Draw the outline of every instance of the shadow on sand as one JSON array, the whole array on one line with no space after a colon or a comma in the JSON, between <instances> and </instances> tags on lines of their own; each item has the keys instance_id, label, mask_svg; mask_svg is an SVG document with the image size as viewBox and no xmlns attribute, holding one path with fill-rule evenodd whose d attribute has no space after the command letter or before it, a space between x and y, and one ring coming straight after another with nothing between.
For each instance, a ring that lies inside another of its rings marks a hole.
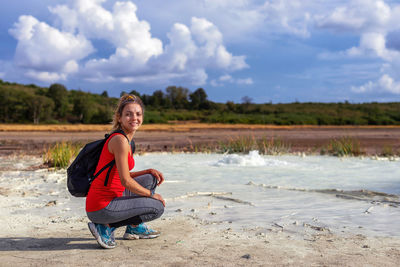
<instances>
[{"instance_id":1,"label":"shadow on sand","mask_svg":"<svg viewBox=\"0 0 400 267\"><path fill-rule=\"evenodd\" d=\"M96 241L92 238L43 238L21 237L9 237L5 238L0 238L0 251L43 251L72 250L76 249L81 250L88 250L99 249L99 246Z\"/></svg>"}]
</instances>

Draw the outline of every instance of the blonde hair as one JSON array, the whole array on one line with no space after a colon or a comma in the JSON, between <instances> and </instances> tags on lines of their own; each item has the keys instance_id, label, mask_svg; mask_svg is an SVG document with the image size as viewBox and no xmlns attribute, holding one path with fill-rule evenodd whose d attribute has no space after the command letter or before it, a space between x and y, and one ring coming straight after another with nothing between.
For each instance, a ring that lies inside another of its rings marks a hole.
<instances>
[{"instance_id":1,"label":"blonde hair","mask_svg":"<svg viewBox=\"0 0 400 267\"><path fill-rule=\"evenodd\" d=\"M113 116L112 128L112 132L113 131L121 129L121 125L119 121L120 117L122 116L122 112L125 106L128 104L134 103L139 104L142 110L142 117L144 114L144 105L142 101L138 96L129 94L124 94L119 100L119 102Z\"/></svg>"}]
</instances>

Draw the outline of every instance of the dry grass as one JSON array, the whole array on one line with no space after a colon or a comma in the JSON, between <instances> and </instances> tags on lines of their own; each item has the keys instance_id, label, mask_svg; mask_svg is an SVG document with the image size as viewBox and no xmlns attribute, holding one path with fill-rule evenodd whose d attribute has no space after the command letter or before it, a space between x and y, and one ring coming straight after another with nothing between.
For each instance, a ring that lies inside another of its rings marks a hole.
<instances>
[{"instance_id":1,"label":"dry grass","mask_svg":"<svg viewBox=\"0 0 400 267\"><path fill-rule=\"evenodd\" d=\"M66 168L77 155L79 153L81 146L80 144L75 144L68 142L60 142L62 143L57 143L51 147L47 149L47 150L43 156L43 163L51 167L60 168Z\"/></svg>"},{"instance_id":2,"label":"dry grass","mask_svg":"<svg viewBox=\"0 0 400 267\"><path fill-rule=\"evenodd\" d=\"M377 129L400 128L400 126L324 126L302 125L282 126L272 125L240 124L221 124L217 123L213 124L203 123L172 123L168 124L150 124L142 125L140 131L157 131L180 132L186 132L198 129L247 129L251 130L256 129L280 129L285 130L308 129L338 129L336 128L345 129ZM0 131L9 132L13 131L26 132L31 132L35 131L44 132L72 132L111 131L111 125L76 124L37 125L29 124L0 124Z\"/></svg>"}]
</instances>

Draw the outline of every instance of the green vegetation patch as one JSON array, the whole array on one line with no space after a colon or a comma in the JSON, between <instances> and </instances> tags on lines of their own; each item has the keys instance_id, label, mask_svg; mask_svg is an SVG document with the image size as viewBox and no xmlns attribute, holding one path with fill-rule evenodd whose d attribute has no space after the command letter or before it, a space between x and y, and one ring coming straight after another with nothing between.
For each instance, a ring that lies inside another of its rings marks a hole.
<instances>
[{"instance_id":1,"label":"green vegetation patch","mask_svg":"<svg viewBox=\"0 0 400 267\"><path fill-rule=\"evenodd\" d=\"M43 157L44 164L48 165L50 167L60 168L64 168L68 167L72 160L76 157L80 150L81 146L80 144L75 144L68 142L60 142L62 143L57 143L49 148L48 148Z\"/></svg>"},{"instance_id":2,"label":"green vegetation patch","mask_svg":"<svg viewBox=\"0 0 400 267\"><path fill-rule=\"evenodd\" d=\"M346 156L359 156L365 154L365 152L361 149L360 142L357 140L353 138L349 137L343 137L339 139L334 139L330 141L329 145L327 150L330 155L341 157Z\"/></svg>"},{"instance_id":3,"label":"green vegetation patch","mask_svg":"<svg viewBox=\"0 0 400 267\"><path fill-rule=\"evenodd\" d=\"M174 86L169 86L164 90L156 90L150 96L132 89L129 93L140 97L146 107L144 123L167 123L171 121L198 121L207 123L293 125L400 125L400 102L379 103L375 102L367 103L303 103L296 102L292 103L279 104L265 103L255 104L247 97L243 103L235 103L231 101L224 103L217 103L209 100L204 88L199 88L192 92L187 88ZM87 93L80 90L69 90L62 84L52 84L49 88L32 85L24 85L0 81L0 123L30 123L39 124L72 123L95 124L110 124L118 98L108 96L107 90L100 94ZM120 92L124 94L128 92Z\"/></svg>"}]
</instances>

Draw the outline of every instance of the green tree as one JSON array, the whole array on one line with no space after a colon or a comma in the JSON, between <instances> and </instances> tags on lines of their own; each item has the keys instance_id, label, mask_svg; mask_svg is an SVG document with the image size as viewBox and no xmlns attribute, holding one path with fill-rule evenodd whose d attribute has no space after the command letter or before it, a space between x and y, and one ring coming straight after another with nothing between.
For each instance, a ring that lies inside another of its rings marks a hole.
<instances>
[{"instance_id":1,"label":"green tree","mask_svg":"<svg viewBox=\"0 0 400 267\"><path fill-rule=\"evenodd\" d=\"M50 86L47 93L47 96L52 99L55 105L55 113L57 118L60 119L65 117L68 110L68 92L65 86L61 84L55 83Z\"/></svg>"},{"instance_id":2,"label":"green tree","mask_svg":"<svg viewBox=\"0 0 400 267\"><path fill-rule=\"evenodd\" d=\"M209 102L207 99L208 96L203 88L198 88L198 89L189 95L189 96L191 103L191 109L208 109L209 107Z\"/></svg>"},{"instance_id":3,"label":"green tree","mask_svg":"<svg viewBox=\"0 0 400 267\"><path fill-rule=\"evenodd\" d=\"M47 97L40 95L33 95L30 100L29 105L31 109L32 114L31 112L33 123L35 124L39 124L40 120L45 120L45 121L50 119L52 114L52 110L54 109L54 104L53 100Z\"/></svg>"},{"instance_id":4,"label":"green tree","mask_svg":"<svg viewBox=\"0 0 400 267\"><path fill-rule=\"evenodd\" d=\"M132 95L135 95L141 98L141 94L137 91L136 90L132 90L128 93Z\"/></svg>"},{"instance_id":5,"label":"green tree","mask_svg":"<svg viewBox=\"0 0 400 267\"><path fill-rule=\"evenodd\" d=\"M105 90L104 90L101 95L103 97L108 98L109 96L108 97L108 92Z\"/></svg>"},{"instance_id":6,"label":"green tree","mask_svg":"<svg viewBox=\"0 0 400 267\"><path fill-rule=\"evenodd\" d=\"M93 116L96 112L96 109L93 102L90 98L88 93L83 93L85 92L78 91L75 96L73 100L73 112L77 117L79 122L84 123L90 123Z\"/></svg>"},{"instance_id":7,"label":"green tree","mask_svg":"<svg viewBox=\"0 0 400 267\"><path fill-rule=\"evenodd\" d=\"M166 97L163 91L159 90L155 90L157 91L154 91L152 97L150 99L150 105L156 108L163 107L165 106L165 99Z\"/></svg>"},{"instance_id":8,"label":"green tree","mask_svg":"<svg viewBox=\"0 0 400 267\"><path fill-rule=\"evenodd\" d=\"M188 106L189 102L188 101L188 95L189 91L187 88L172 86L170 86L166 88L167 97L171 102L172 106L176 109L182 109Z\"/></svg>"}]
</instances>

